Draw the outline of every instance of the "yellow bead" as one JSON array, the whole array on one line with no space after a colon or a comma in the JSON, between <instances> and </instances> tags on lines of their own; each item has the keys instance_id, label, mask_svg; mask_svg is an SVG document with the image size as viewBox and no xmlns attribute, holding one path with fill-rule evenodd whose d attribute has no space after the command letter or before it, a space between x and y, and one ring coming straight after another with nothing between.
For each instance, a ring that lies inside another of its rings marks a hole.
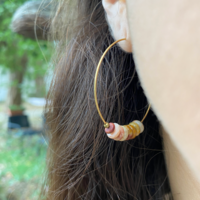
<instances>
[{"instance_id":1,"label":"yellow bead","mask_svg":"<svg viewBox=\"0 0 200 200\"><path fill-rule=\"evenodd\" d=\"M137 137L141 132L140 129L140 127L137 123L133 122L132 121L129 125L133 126L136 130L137 134L136 132Z\"/></svg>"},{"instance_id":2,"label":"yellow bead","mask_svg":"<svg viewBox=\"0 0 200 200\"><path fill-rule=\"evenodd\" d=\"M129 125L126 126L131 130L131 139L134 139L137 135L137 130L136 130L134 126L133 128L133 126L129 124Z\"/></svg>"},{"instance_id":3,"label":"yellow bead","mask_svg":"<svg viewBox=\"0 0 200 200\"><path fill-rule=\"evenodd\" d=\"M144 127L143 123L138 120L134 120L133 122L139 125L140 129L140 133L142 133L144 131Z\"/></svg>"}]
</instances>

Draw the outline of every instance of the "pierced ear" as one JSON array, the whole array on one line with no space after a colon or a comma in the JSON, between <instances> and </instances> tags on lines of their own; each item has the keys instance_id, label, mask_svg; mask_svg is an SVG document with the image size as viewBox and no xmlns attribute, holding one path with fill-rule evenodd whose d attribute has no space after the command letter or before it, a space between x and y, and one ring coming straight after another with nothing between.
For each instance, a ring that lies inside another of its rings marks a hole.
<instances>
[{"instance_id":1,"label":"pierced ear","mask_svg":"<svg viewBox=\"0 0 200 200\"><path fill-rule=\"evenodd\" d=\"M115 40L120 40L118 39L126 38L126 40L119 43L118 43L121 48L125 51L131 53L132 51L132 46L129 29L127 15L126 0L102 0L102 3L105 10L106 14L107 21L111 30L111 34Z\"/></svg>"}]
</instances>

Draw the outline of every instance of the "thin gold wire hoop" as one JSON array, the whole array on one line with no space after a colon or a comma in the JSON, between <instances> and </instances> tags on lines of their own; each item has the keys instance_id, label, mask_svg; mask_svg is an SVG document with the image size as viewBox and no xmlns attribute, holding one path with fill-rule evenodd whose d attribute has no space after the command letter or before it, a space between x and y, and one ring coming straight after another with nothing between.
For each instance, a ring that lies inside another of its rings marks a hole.
<instances>
[{"instance_id":1,"label":"thin gold wire hoop","mask_svg":"<svg viewBox=\"0 0 200 200\"><path fill-rule=\"evenodd\" d=\"M104 124L104 127L109 127L109 123L105 121L105 120L102 115L98 104L97 95L97 80L100 67L105 56L110 49L117 43L121 41L126 40L126 38L125 38L118 40L112 43L106 50L101 57L99 63L98 63L95 75L94 82L94 95L96 107L100 117L102 120ZM150 103L146 112L146 113L141 121L142 122L144 121L149 111L151 106L150 107Z\"/></svg>"}]
</instances>

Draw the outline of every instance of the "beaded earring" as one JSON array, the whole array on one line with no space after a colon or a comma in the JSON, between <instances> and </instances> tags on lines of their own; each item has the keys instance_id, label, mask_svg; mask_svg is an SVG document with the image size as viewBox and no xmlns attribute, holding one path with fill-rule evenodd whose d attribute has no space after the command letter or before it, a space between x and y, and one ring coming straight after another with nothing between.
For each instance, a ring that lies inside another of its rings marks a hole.
<instances>
[{"instance_id":1,"label":"beaded earring","mask_svg":"<svg viewBox=\"0 0 200 200\"><path fill-rule=\"evenodd\" d=\"M94 82L94 94L95 102L99 115L103 122L104 123L105 131L106 132L108 137L114 140L118 141L122 141L134 139L136 137L141 133L144 131L144 127L143 122L147 115L150 109L150 104L147 110L145 115L141 121L137 120L135 120L127 125L124 125L122 126L116 123L109 123L105 121L101 113L98 105L97 96L97 91L96 86L97 88L97 83L98 73L102 62L106 54L112 46L121 41L126 40L125 38L116 41L109 46L103 54L102 57L101 57L96 70Z\"/></svg>"}]
</instances>

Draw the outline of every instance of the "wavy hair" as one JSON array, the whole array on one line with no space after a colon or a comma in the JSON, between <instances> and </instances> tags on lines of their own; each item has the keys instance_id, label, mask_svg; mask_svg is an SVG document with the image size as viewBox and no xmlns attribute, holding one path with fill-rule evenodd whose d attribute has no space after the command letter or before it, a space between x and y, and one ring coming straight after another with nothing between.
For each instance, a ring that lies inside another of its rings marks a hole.
<instances>
[{"instance_id":1,"label":"wavy hair","mask_svg":"<svg viewBox=\"0 0 200 200\"><path fill-rule=\"evenodd\" d=\"M119 142L111 140L105 135L103 124L97 112L95 105L93 89L94 76L97 64L102 54L105 50L114 40L111 35L106 19L101 0L61 0L59 1L52 1L52 5L56 10L52 19L50 39L56 41L56 47L54 59L55 67L54 76L47 99L46 112L45 110L48 127L48 133L49 143L47 161L48 173L46 183L48 188L43 191L46 200L99 200L103 199L116 200L144 200L173 199L170 196L170 189L166 170L163 150L162 139L159 133L159 124L157 118L151 110L144 122L145 130L140 136L133 140L123 142ZM148 103L135 70L135 65L131 54L125 53L117 45L109 51L104 60L99 73L98 84L98 101L101 112L107 121L122 124L126 124L135 119L142 119L146 111Z\"/></svg>"}]
</instances>

